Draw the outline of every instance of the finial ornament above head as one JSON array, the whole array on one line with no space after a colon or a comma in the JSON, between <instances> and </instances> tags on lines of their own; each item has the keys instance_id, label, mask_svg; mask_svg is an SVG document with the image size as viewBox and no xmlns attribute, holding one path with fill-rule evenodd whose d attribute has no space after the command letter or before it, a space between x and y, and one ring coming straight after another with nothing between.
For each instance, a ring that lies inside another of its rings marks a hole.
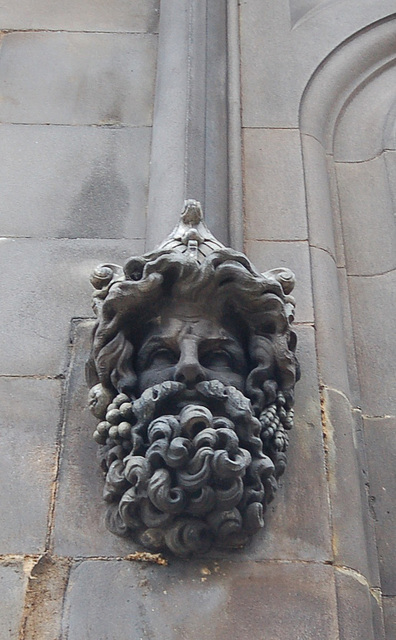
<instances>
[{"instance_id":1,"label":"finial ornament above head","mask_svg":"<svg viewBox=\"0 0 396 640\"><path fill-rule=\"evenodd\" d=\"M200 202L192 199L184 200L184 206L180 217L180 221L175 227L169 236L159 245L158 250L176 250L195 258L200 263L210 253L217 250L225 248L223 244L216 239L210 231L205 223Z\"/></svg>"},{"instance_id":2,"label":"finial ornament above head","mask_svg":"<svg viewBox=\"0 0 396 640\"><path fill-rule=\"evenodd\" d=\"M119 535L128 536L151 550L169 550L181 557L202 552L214 545L224 548L239 547L264 525L263 515L277 488L277 480L285 469L288 432L293 424L294 385L300 374L295 352L296 338L291 326L294 316L294 276L289 269L274 269L260 274L245 255L223 245L211 233L205 224L199 202L186 199L179 224L160 246L150 253L129 259L123 268L110 263L97 267L91 279L94 288L93 305L97 319L87 371L91 409L99 421L93 436L100 446L101 464L106 473L104 497L109 504L106 517L109 529Z\"/></svg>"}]
</instances>

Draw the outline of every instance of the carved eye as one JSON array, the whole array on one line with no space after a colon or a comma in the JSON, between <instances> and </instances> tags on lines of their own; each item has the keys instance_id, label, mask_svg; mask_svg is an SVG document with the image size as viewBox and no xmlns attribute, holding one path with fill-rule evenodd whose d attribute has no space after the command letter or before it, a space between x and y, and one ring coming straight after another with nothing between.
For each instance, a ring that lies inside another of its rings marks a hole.
<instances>
[{"instance_id":1,"label":"carved eye","mask_svg":"<svg viewBox=\"0 0 396 640\"><path fill-rule=\"evenodd\" d=\"M216 370L232 369L232 359L230 355L226 351L222 350L218 350L216 351L209 351L205 353L201 356L200 361L201 365L207 369Z\"/></svg>"},{"instance_id":2,"label":"carved eye","mask_svg":"<svg viewBox=\"0 0 396 640\"><path fill-rule=\"evenodd\" d=\"M161 348L153 352L149 358L149 362L150 366L159 367L157 368L172 366L178 363L178 358L176 354L170 349L165 348Z\"/></svg>"}]
</instances>

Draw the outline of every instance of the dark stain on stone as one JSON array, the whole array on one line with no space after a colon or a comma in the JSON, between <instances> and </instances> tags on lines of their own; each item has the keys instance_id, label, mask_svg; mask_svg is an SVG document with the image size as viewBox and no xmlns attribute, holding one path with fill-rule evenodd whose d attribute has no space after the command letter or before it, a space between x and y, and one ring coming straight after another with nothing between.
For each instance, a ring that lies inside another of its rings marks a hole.
<instances>
[{"instance_id":1,"label":"dark stain on stone","mask_svg":"<svg viewBox=\"0 0 396 640\"><path fill-rule=\"evenodd\" d=\"M151 12L149 13L147 27L147 32L150 33L158 33L159 29L159 17L160 15L159 2L156 3L155 2Z\"/></svg>"},{"instance_id":2,"label":"dark stain on stone","mask_svg":"<svg viewBox=\"0 0 396 640\"><path fill-rule=\"evenodd\" d=\"M99 238L116 238L123 237L125 230L125 223L129 208L129 190L120 177L115 167L115 159L108 155L103 160L98 161L91 174L85 181L79 194L75 197L66 226L60 231L60 237Z\"/></svg>"}]
</instances>

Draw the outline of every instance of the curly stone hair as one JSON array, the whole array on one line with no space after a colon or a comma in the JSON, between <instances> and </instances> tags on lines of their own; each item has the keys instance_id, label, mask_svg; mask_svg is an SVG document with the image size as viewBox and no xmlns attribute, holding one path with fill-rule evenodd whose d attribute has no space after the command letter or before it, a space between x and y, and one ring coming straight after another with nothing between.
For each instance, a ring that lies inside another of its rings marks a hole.
<instances>
[{"instance_id":1,"label":"curly stone hair","mask_svg":"<svg viewBox=\"0 0 396 640\"><path fill-rule=\"evenodd\" d=\"M277 269L260 274L243 254L227 248L214 251L198 260L185 251L161 249L143 256L130 258L123 269L115 265L103 265L95 270L91 280L97 291L94 295L94 308L97 318L93 333L93 346L87 366L87 382L91 386L100 384L107 399L121 392L135 398L137 377L134 368L134 359L148 323L158 317L163 309L172 302L190 302L201 308L203 317L208 316L208 308L226 328L238 333L248 355L249 367L245 392L250 399L257 417L269 404L274 402L279 391L284 395L286 411L292 407L294 386L299 377L299 366L295 355L296 337L290 326L294 317L294 300L290 295L294 285L294 276L290 270Z\"/></svg>"}]
</instances>

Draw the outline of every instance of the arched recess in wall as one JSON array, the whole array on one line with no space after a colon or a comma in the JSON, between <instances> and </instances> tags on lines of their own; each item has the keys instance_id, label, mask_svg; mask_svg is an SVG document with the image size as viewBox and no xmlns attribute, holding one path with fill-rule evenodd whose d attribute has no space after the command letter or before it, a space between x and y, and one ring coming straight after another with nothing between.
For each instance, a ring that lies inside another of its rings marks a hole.
<instances>
[{"instance_id":1,"label":"arched recess in wall","mask_svg":"<svg viewBox=\"0 0 396 640\"><path fill-rule=\"evenodd\" d=\"M395 370L396 350L393 332L396 302L396 233L394 212L396 208L396 53L395 46L396 16L392 15L356 33L338 47L322 62L308 83L301 102L300 118L310 238L318 355L321 380L325 389L332 389L349 399L351 414L361 414L367 423L396 414L395 400L396 377ZM386 582L385 561L381 573L382 587Z\"/></svg>"},{"instance_id":2,"label":"arched recess in wall","mask_svg":"<svg viewBox=\"0 0 396 640\"><path fill-rule=\"evenodd\" d=\"M395 47L396 17L392 16L356 34L341 45L323 62L309 82L302 100L300 114L311 246L325 251L334 259L339 269L344 271L349 283L352 319L356 338L356 357L360 390L358 395L353 373L343 378L334 373L325 380L344 392L361 406L365 414L378 416L396 412L392 404L396 379L389 377L389 358L391 345L384 341L384 325L381 330L381 340L377 342L373 353L368 342L379 334L378 317L391 317L386 311L386 296L375 301L374 288L380 290L396 268L395 222L393 212L395 208L394 179L396 175L396 52ZM367 285L372 288L370 305L376 316L369 318L370 308L359 308L359 299ZM351 360L344 351L337 354L338 369ZM344 342L345 333L343 328L340 336L333 333L328 338L334 344ZM365 373L370 363L370 381ZM323 361L323 375L327 366Z\"/></svg>"}]
</instances>

